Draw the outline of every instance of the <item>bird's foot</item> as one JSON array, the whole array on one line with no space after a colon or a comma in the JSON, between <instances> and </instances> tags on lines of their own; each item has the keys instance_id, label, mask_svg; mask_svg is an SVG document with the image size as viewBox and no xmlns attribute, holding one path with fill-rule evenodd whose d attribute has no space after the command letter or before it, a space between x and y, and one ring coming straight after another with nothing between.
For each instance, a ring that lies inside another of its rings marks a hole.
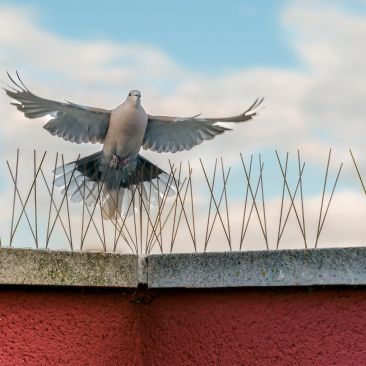
<instances>
[{"instance_id":1,"label":"bird's foot","mask_svg":"<svg viewBox=\"0 0 366 366\"><path fill-rule=\"evenodd\" d=\"M129 155L123 158L122 158L116 155L112 155L109 166L116 169L121 168L128 166L130 159Z\"/></svg>"}]
</instances>

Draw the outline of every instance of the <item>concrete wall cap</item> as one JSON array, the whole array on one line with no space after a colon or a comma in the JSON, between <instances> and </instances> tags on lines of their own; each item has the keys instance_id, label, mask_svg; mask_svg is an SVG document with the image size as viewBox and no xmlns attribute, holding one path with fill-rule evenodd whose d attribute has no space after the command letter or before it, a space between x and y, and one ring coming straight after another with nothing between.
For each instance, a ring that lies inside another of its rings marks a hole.
<instances>
[{"instance_id":1,"label":"concrete wall cap","mask_svg":"<svg viewBox=\"0 0 366 366\"><path fill-rule=\"evenodd\" d=\"M78 252L24 249L0 248L0 284L15 285L39 285L105 287L136 288L140 283L152 288L203 288L287 286L340 285L366 285L366 247L354 247L352 248L338 248L252 251L238 252L198 253L167 254L143 256L136 255L95 252Z\"/></svg>"},{"instance_id":2,"label":"concrete wall cap","mask_svg":"<svg viewBox=\"0 0 366 366\"><path fill-rule=\"evenodd\" d=\"M274 250L235 252L156 255L149 256L148 275L148 285L153 288L176 287L201 288L235 287L254 286L301 286L324 285L366 285L366 247L348 248L301 249L297 250Z\"/></svg>"},{"instance_id":3,"label":"concrete wall cap","mask_svg":"<svg viewBox=\"0 0 366 366\"><path fill-rule=\"evenodd\" d=\"M99 287L137 287L139 282L138 279L138 256L134 255L120 255L112 253L71 251L64 251L0 248L0 284L35 285L74 286Z\"/></svg>"}]
</instances>

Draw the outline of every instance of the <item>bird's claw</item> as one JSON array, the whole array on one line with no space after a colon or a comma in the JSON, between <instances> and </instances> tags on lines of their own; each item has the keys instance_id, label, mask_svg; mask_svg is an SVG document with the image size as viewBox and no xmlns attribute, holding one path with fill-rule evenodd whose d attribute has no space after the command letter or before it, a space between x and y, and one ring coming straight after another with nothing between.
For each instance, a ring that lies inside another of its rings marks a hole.
<instances>
[{"instance_id":1,"label":"bird's claw","mask_svg":"<svg viewBox=\"0 0 366 366\"><path fill-rule=\"evenodd\" d=\"M129 162L129 156L122 158L116 155L112 155L109 166L112 168L118 169L119 168L123 168L127 166L128 166Z\"/></svg>"}]
</instances>

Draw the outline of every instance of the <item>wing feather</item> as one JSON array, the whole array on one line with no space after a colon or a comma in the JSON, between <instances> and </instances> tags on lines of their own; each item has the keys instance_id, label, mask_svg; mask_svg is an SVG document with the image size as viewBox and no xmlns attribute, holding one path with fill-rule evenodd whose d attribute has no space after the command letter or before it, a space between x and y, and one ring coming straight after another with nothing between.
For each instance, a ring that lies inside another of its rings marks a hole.
<instances>
[{"instance_id":1,"label":"wing feather","mask_svg":"<svg viewBox=\"0 0 366 366\"><path fill-rule=\"evenodd\" d=\"M181 117L159 116L149 116L147 128L144 137L142 147L153 151L162 152L170 152L174 153L178 151L188 150L206 140L212 139L217 135L221 134L230 129L216 124L220 122L234 122L238 123L251 120L257 113L257 109L263 103L263 98L257 98L253 104L241 114L230 117L204 118L200 118L199 115L192 117L185 118Z\"/></svg>"},{"instance_id":2,"label":"wing feather","mask_svg":"<svg viewBox=\"0 0 366 366\"><path fill-rule=\"evenodd\" d=\"M77 143L88 142L94 143L98 142L103 143L109 126L110 110L96 108L79 105L71 102L64 103L42 98L30 92L21 80L18 74L19 83L15 82L8 73L8 76L14 85L4 89L7 95L16 100L16 103L11 103L28 118L32 119L43 117L49 115L52 117L43 127L52 134L62 138L68 141Z\"/></svg>"}]
</instances>

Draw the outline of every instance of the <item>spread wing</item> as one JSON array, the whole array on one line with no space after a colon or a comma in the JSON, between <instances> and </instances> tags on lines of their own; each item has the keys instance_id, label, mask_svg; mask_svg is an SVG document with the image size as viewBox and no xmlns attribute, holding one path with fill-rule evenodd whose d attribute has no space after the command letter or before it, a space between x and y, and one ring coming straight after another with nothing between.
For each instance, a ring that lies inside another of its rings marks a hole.
<instances>
[{"instance_id":1,"label":"spread wing","mask_svg":"<svg viewBox=\"0 0 366 366\"><path fill-rule=\"evenodd\" d=\"M110 111L108 110L84 106L68 102L64 103L46 99L37 96L30 92L20 79L17 72L19 82L15 82L9 74L8 75L13 85L4 89L7 95L17 101L12 104L28 118L37 118L49 115L52 117L43 127L52 134L69 141L77 143L88 142L94 143L98 142L103 143L105 137L108 129L110 116Z\"/></svg>"},{"instance_id":2,"label":"spread wing","mask_svg":"<svg viewBox=\"0 0 366 366\"><path fill-rule=\"evenodd\" d=\"M264 100L257 98L253 104L246 110L242 113L238 115L230 117L204 118L200 118L197 116L187 118L163 116L148 116L148 123L142 145L143 149L148 149L159 152L174 152L191 149L195 145L199 144L204 140L208 140L230 129L216 124L219 122L244 122L252 119L257 113L257 109Z\"/></svg>"}]
</instances>

